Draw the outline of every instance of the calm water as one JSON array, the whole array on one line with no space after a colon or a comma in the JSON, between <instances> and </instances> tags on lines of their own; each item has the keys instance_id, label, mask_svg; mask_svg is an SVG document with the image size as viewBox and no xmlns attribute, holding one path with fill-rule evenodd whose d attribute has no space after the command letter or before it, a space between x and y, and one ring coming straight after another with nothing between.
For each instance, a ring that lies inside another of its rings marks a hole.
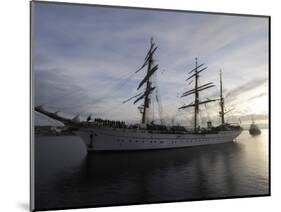
<instances>
[{"instance_id":1,"label":"calm water","mask_svg":"<svg viewBox=\"0 0 281 212\"><path fill-rule=\"evenodd\" d=\"M35 176L36 196L35 200L36 208L40 209L70 207L110 205L185 200L252 195L261 195L269 193L268 176L268 130L263 130L261 136L251 137L246 130L239 136L237 142L233 143L180 149L136 152L102 153L87 153L86 148L78 137L71 136L59 137L36 137L35 143L36 153L36 171Z\"/></svg>"}]
</instances>

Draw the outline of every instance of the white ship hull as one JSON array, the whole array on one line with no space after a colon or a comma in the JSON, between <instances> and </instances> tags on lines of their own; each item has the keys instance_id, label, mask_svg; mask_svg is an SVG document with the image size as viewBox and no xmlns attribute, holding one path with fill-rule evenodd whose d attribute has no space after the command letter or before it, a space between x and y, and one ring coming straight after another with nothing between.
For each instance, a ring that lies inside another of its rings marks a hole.
<instances>
[{"instance_id":1,"label":"white ship hull","mask_svg":"<svg viewBox=\"0 0 281 212\"><path fill-rule=\"evenodd\" d=\"M242 131L241 129L237 130L233 130L219 131L218 133L198 134L172 134L154 133L150 133L145 130L135 129L104 128L80 128L76 133L83 141L86 146L88 151L113 151L136 150L149 150L156 149L179 148L195 146L204 145L218 144L232 142Z\"/></svg>"}]
</instances>

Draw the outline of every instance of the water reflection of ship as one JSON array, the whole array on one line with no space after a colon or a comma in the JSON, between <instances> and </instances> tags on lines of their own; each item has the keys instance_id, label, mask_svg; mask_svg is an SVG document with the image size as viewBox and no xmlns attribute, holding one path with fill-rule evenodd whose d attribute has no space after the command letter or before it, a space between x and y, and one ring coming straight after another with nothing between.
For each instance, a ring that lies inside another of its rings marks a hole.
<instances>
[{"instance_id":1,"label":"water reflection of ship","mask_svg":"<svg viewBox=\"0 0 281 212\"><path fill-rule=\"evenodd\" d=\"M250 125L249 132L250 134L255 136L256 135L260 135L261 133L261 131L256 123L255 122L253 118L252 120L252 124Z\"/></svg>"},{"instance_id":2,"label":"water reflection of ship","mask_svg":"<svg viewBox=\"0 0 281 212\"><path fill-rule=\"evenodd\" d=\"M180 149L157 151L109 153L104 154L98 153L87 155L80 165L73 169L72 173L58 173L59 178L56 184L56 189L61 192L70 199L75 199L75 193L80 192L79 197L83 199L81 205L94 205L99 206L103 205L132 204L155 202L203 199L214 197L213 194L218 191L218 186L211 182L218 180L224 188L216 194L226 194L230 196L235 196L236 180L237 175L234 166L231 155L240 154L243 150L243 146L231 143L221 144L222 145L204 147L202 148L195 147L191 149Z\"/></svg>"}]
</instances>

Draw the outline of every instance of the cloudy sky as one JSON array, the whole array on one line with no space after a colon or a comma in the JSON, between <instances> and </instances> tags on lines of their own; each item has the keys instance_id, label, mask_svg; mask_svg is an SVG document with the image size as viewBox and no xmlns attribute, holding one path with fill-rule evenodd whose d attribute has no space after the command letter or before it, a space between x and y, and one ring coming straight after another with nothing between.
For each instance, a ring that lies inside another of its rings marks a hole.
<instances>
[{"instance_id":1,"label":"cloudy sky","mask_svg":"<svg viewBox=\"0 0 281 212\"><path fill-rule=\"evenodd\" d=\"M193 84L188 85L185 80L188 76L188 71L194 68L194 58L198 57L199 63L203 63L209 68L201 74L200 83L214 82L217 86L200 94L202 100L207 97L219 97L219 70L223 70L224 93L226 97L226 109L232 109L228 116L237 117L250 117L254 114L262 119L268 114L268 19L261 17L237 16L179 12L174 12L90 6L34 3L33 12L34 28L33 43L33 64L35 105L43 105L51 111L62 111L62 115L71 116L79 114L83 117L91 114L96 117L121 120L140 121L140 114L136 106L131 102L125 104L121 102L138 93L136 89L145 72L134 73L142 64L149 46L150 37L153 37L158 48L155 54L155 59L159 67L157 75L157 88L161 97L162 107L161 115L167 120L182 122L191 118L193 110L178 111L178 107L185 103L191 103L194 97L178 98L181 93L192 88ZM201 107L201 118L208 117L215 119L218 114L218 102ZM158 108L155 103L153 109L155 117L159 117ZM36 114L37 123L47 122Z\"/></svg>"}]
</instances>

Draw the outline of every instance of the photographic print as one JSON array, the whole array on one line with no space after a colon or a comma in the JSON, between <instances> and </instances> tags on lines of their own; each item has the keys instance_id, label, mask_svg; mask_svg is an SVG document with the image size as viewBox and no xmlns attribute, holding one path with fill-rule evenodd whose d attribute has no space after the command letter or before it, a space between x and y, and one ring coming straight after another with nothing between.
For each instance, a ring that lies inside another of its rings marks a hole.
<instances>
[{"instance_id":1,"label":"photographic print","mask_svg":"<svg viewBox=\"0 0 281 212\"><path fill-rule=\"evenodd\" d=\"M270 195L270 38L270 16L250 15L138 8L32 1L31 6L31 138L31 210L46 210L125 205L244 197L265 196Z\"/></svg>"}]
</instances>

